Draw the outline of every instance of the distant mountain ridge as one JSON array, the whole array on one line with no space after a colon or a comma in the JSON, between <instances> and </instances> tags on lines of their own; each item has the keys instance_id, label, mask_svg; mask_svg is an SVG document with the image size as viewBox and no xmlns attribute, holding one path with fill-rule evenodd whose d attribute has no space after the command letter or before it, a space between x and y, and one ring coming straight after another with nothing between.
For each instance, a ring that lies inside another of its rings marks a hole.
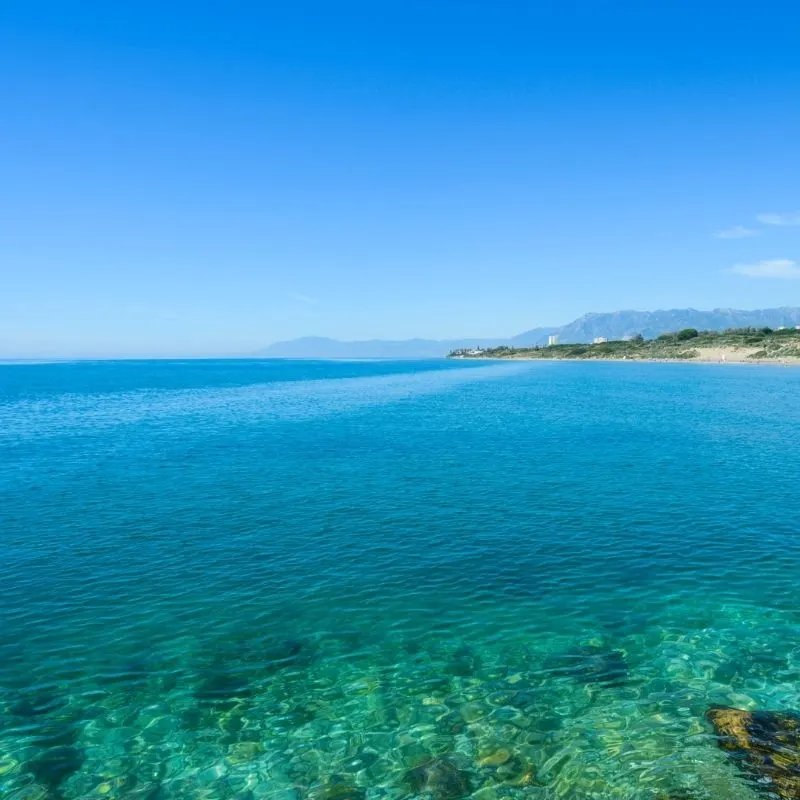
<instances>
[{"instance_id":1,"label":"distant mountain ridge","mask_svg":"<svg viewBox=\"0 0 800 800\"><path fill-rule=\"evenodd\" d=\"M341 341L323 337L302 337L302 338L274 343L256 354L263 357L290 358L441 358L454 349L498 346L508 342L504 339L471 339L437 340L416 339L395 341L386 340Z\"/></svg>"},{"instance_id":2,"label":"distant mountain ridge","mask_svg":"<svg viewBox=\"0 0 800 800\"><path fill-rule=\"evenodd\" d=\"M695 328L699 330L723 330L729 328L794 326L800 324L800 307L785 307L750 311L722 308L704 311L689 308L644 312L629 310L605 313L588 313L555 331L563 343L588 343L598 336L616 340L640 334L647 338L653 338L663 333L675 331L685 328ZM538 328L514 338L520 341L527 338L528 333L536 335ZM533 344L545 344L545 339L533 342Z\"/></svg>"},{"instance_id":3,"label":"distant mountain ridge","mask_svg":"<svg viewBox=\"0 0 800 800\"><path fill-rule=\"evenodd\" d=\"M479 337L448 340L415 339L398 341L386 340L343 341L322 337L307 337L274 343L255 355L262 357L287 358L440 358L455 349L481 347L545 345L549 335L558 335L562 343L591 343L594 338L603 337L613 340L641 334L646 338L653 338L661 334L691 327L700 330L723 330L728 328L800 326L800 307L783 307L774 309L744 310L721 308L705 311L688 308L646 312L630 310L602 313L588 313L563 326L533 328L509 339Z\"/></svg>"}]
</instances>

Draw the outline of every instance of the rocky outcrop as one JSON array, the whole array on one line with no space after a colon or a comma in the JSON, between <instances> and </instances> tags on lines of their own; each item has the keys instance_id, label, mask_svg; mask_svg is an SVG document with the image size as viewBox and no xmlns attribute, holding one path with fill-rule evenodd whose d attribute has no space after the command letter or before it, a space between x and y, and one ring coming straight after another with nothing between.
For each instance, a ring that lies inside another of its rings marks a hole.
<instances>
[{"instance_id":1,"label":"rocky outcrop","mask_svg":"<svg viewBox=\"0 0 800 800\"><path fill-rule=\"evenodd\" d=\"M717 735L719 746L731 755L741 769L752 781L754 786L770 796L788 800L798 800L800 796L800 716L791 713L763 711L750 712L726 707L713 707L706 714Z\"/></svg>"}]
</instances>

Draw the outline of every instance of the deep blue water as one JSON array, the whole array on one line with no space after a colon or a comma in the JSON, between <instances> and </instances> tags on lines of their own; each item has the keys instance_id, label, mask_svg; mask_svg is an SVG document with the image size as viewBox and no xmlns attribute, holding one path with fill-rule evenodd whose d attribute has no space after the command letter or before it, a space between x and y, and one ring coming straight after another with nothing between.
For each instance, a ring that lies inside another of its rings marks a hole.
<instances>
[{"instance_id":1,"label":"deep blue water","mask_svg":"<svg viewBox=\"0 0 800 800\"><path fill-rule=\"evenodd\" d=\"M453 793L495 798L755 798L754 788L717 747L704 715L712 703L751 709L800 709L800 491L800 369L714 365L440 362L146 361L3 365L0 373L0 798L273 798L277 800L399 800L421 792L410 770L438 757L460 772Z\"/></svg>"}]
</instances>

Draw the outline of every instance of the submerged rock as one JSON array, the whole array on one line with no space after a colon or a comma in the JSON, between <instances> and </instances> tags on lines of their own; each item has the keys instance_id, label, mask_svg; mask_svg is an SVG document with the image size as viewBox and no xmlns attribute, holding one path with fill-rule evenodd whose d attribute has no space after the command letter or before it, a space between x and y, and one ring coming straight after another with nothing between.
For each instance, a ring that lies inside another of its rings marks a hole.
<instances>
[{"instance_id":1,"label":"submerged rock","mask_svg":"<svg viewBox=\"0 0 800 800\"><path fill-rule=\"evenodd\" d=\"M265 648L263 655L264 663L263 669L268 674L272 673L289 666L308 666L314 659L313 652L301 640L287 639L276 643L273 643Z\"/></svg>"},{"instance_id":2,"label":"submerged rock","mask_svg":"<svg viewBox=\"0 0 800 800\"><path fill-rule=\"evenodd\" d=\"M33 742L36 746L44 749L53 748L69 747L75 744L79 739L81 730L77 723L68 720L52 719L41 725L33 727Z\"/></svg>"},{"instance_id":3,"label":"submerged rock","mask_svg":"<svg viewBox=\"0 0 800 800\"><path fill-rule=\"evenodd\" d=\"M468 724L472 724L484 718L489 713L489 709L479 701L474 701L460 706L459 712L464 721Z\"/></svg>"},{"instance_id":4,"label":"submerged rock","mask_svg":"<svg viewBox=\"0 0 800 800\"><path fill-rule=\"evenodd\" d=\"M718 682L730 685L740 672L740 665L734 661L727 661L717 666L714 673L714 680Z\"/></svg>"},{"instance_id":5,"label":"submerged rock","mask_svg":"<svg viewBox=\"0 0 800 800\"><path fill-rule=\"evenodd\" d=\"M498 767L496 771L496 776L510 786L523 787L537 785L537 777L535 767L529 762L519 756L514 755L511 760Z\"/></svg>"},{"instance_id":6,"label":"submerged rock","mask_svg":"<svg viewBox=\"0 0 800 800\"><path fill-rule=\"evenodd\" d=\"M349 784L340 779L333 777L329 783L317 787L311 791L309 795L312 800L366 800L366 792L362 789Z\"/></svg>"},{"instance_id":7,"label":"submerged rock","mask_svg":"<svg viewBox=\"0 0 800 800\"><path fill-rule=\"evenodd\" d=\"M472 791L471 782L469 776L465 771L461 770L450 759L440 758L428 762L409 771L406 776L406 781L415 793L429 793L437 800L453 800L469 795Z\"/></svg>"},{"instance_id":8,"label":"submerged rock","mask_svg":"<svg viewBox=\"0 0 800 800\"><path fill-rule=\"evenodd\" d=\"M207 704L227 708L235 706L238 702L251 696L252 692L246 681L235 675L224 672L213 672L206 675L194 692L194 697L203 704Z\"/></svg>"},{"instance_id":9,"label":"submerged rock","mask_svg":"<svg viewBox=\"0 0 800 800\"><path fill-rule=\"evenodd\" d=\"M436 724L437 730L444 735L454 735L464 731L466 724L462 716L458 713L454 711L449 711L437 719Z\"/></svg>"},{"instance_id":10,"label":"submerged rock","mask_svg":"<svg viewBox=\"0 0 800 800\"><path fill-rule=\"evenodd\" d=\"M567 676L581 683L588 684L598 684L608 687L614 687L624 685L628 677L628 665L623 652L615 649L607 649L598 645L587 645L570 652L548 659L545 666L555 674Z\"/></svg>"},{"instance_id":11,"label":"submerged rock","mask_svg":"<svg viewBox=\"0 0 800 800\"><path fill-rule=\"evenodd\" d=\"M477 765L488 777L490 781L518 787L529 786L536 784L536 775L534 766L526 760L506 747L498 744L485 747L479 751Z\"/></svg>"},{"instance_id":12,"label":"submerged rock","mask_svg":"<svg viewBox=\"0 0 800 800\"><path fill-rule=\"evenodd\" d=\"M8 710L14 716L25 718L32 718L59 710L67 703L63 697L47 691L28 691L17 696Z\"/></svg>"},{"instance_id":13,"label":"submerged rock","mask_svg":"<svg viewBox=\"0 0 800 800\"><path fill-rule=\"evenodd\" d=\"M444 668L444 672L450 675L461 677L468 677L473 675L481 666L481 660L470 648L463 646L457 649L452 655L449 661Z\"/></svg>"},{"instance_id":14,"label":"submerged rock","mask_svg":"<svg viewBox=\"0 0 800 800\"><path fill-rule=\"evenodd\" d=\"M789 800L800 798L800 716L793 713L762 711L751 712L725 707L712 707L706 714L718 737L719 746L731 755L742 770L752 779L755 786L771 796Z\"/></svg>"},{"instance_id":15,"label":"submerged rock","mask_svg":"<svg viewBox=\"0 0 800 800\"><path fill-rule=\"evenodd\" d=\"M512 755L510 751L505 748L499 747L497 748L488 748L480 752L478 764L483 767L496 767L506 763L511 759Z\"/></svg>"},{"instance_id":16,"label":"submerged rock","mask_svg":"<svg viewBox=\"0 0 800 800\"><path fill-rule=\"evenodd\" d=\"M264 750L263 746L259 742L247 741L243 741L232 744L229 748L228 757L232 764L244 764L255 760L263 754Z\"/></svg>"},{"instance_id":17,"label":"submerged rock","mask_svg":"<svg viewBox=\"0 0 800 800\"><path fill-rule=\"evenodd\" d=\"M110 665L98 672L96 677L98 682L101 686L123 686L130 689L143 687L156 674L156 670L143 660L135 659L119 664Z\"/></svg>"},{"instance_id":18,"label":"submerged rock","mask_svg":"<svg viewBox=\"0 0 800 800\"><path fill-rule=\"evenodd\" d=\"M84 762L85 756L82 750L71 746L60 746L42 750L28 762L27 769L38 783L48 788L51 798L61 797L60 787L68 778L80 769Z\"/></svg>"}]
</instances>

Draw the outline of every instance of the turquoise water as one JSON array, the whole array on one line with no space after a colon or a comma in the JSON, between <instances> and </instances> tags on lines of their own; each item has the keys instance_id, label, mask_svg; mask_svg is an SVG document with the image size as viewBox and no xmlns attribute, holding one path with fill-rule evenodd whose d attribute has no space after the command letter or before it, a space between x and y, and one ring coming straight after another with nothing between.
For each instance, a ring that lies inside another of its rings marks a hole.
<instances>
[{"instance_id":1,"label":"turquoise water","mask_svg":"<svg viewBox=\"0 0 800 800\"><path fill-rule=\"evenodd\" d=\"M398 800L432 791L435 800L453 798L755 798L755 792L717 746L703 715L711 704L770 709L800 709L800 491L800 369L652 364L208 361L0 365L0 795L4 798L272 798L276 800ZM425 783L418 768L438 764Z\"/></svg>"}]
</instances>

